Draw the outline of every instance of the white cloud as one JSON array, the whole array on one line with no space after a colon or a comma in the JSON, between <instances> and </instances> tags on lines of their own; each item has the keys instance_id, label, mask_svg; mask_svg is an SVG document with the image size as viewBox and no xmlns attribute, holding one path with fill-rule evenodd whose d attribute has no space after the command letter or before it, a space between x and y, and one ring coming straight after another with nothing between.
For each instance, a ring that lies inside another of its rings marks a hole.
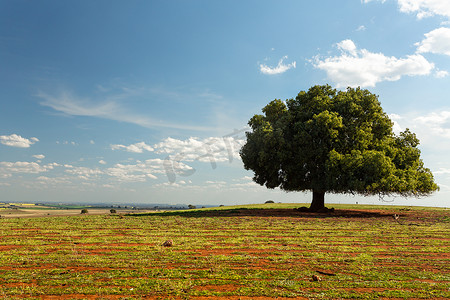
<instances>
[{"instance_id":1,"label":"white cloud","mask_svg":"<svg viewBox=\"0 0 450 300\"><path fill-rule=\"evenodd\" d=\"M425 39L420 42L415 44L418 47L417 50L418 53L432 53L450 55L450 28L444 27L440 27L425 34Z\"/></svg>"},{"instance_id":2,"label":"white cloud","mask_svg":"<svg viewBox=\"0 0 450 300\"><path fill-rule=\"evenodd\" d=\"M102 160L99 160L99 164L105 165L106 163L107 165L106 161Z\"/></svg>"},{"instance_id":3,"label":"white cloud","mask_svg":"<svg viewBox=\"0 0 450 300\"><path fill-rule=\"evenodd\" d=\"M93 180L112 179L120 183L125 182L144 182L148 179L155 179L159 178L154 174L165 174L169 171L165 169L168 167L165 165L166 161L161 159L151 159L143 161L137 161L136 164L116 164L112 167L104 169L84 167L77 167L69 165L65 165L67 174L75 175L79 179L91 182L96 182ZM192 167L180 162L176 164L177 172L188 170L193 170Z\"/></svg>"},{"instance_id":4,"label":"white cloud","mask_svg":"<svg viewBox=\"0 0 450 300\"><path fill-rule=\"evenodd\" d=\"M220 185L222 186L227 184L227 182L223 181L207 181L204 183L211 185Z\"/></svg>"},{"instance_id":5,"label":"white cloud","mask_svg":"<svg viewBox=\"0 0 450 300\"><path fill-rule=\"evenodd\" d=\"M74 175L79 179L86 180L90 180L98 178L102 175L104 174L104 172L98 168L94 169L86 167L77 167L71 166L69 167L65 167L67 168L65 172L69 174Z\"/></svg>"},{"instance_id":6,"label":"white cloud","mask_svg":"<svg viewBox=\"0 0 450 300\"><path fill-rule=\"evenodd\" d=\"M67 184L65 185L71 184L71 182L69 178L65 177L60 177L62 176L54 177L40 176L35 179L39 182L40 185L44 184L49 185L58 186L62 184Z\"/></svg>"},{"instance_id":7,"label":"white cloud","mask_svg":"<svg viewBox=\"0 0 450 300\"><path fill-rule=\"evenodd\" d=\"M275 67L270 67L264 64L260 64L260 69L261 73L265 74L270 75L280 74L285 72L292 68L296 68L296 63L295 61L289 64L284 64L283 61L288 58L288 56L284 56L284 57L280 59L277 66Z\"/></svg>"},{"instance_id":8,"label":"white cloud","mask_svg":"<svg viewBox=\"0 0 450 300\"><path fill-rule=\"evenodd\" d=\"M420 19L437 15L443 16L450 17L450 1L444 0L397 0L400 11L404 13L412 13L416 14L417 18ZM369 3L375 0L362 0L363 3ZM377 0L385 4L386 0Z\"/></svg>"},{"instance_id":9,"label":"white cloud","mask_svg":"<svg viewBox=\"0 0 450 300\"><path fill-rule=\"evenodd\" d=\"M41 160L45 158L45 155L41 154L37 155L33 155L34 158Z\"/></svg>"},{"instance_id":10,"label":"white cloud","mask_svg":"<svg viewBox=\"0 0 450 300\"><path fill-rule=\"evenodd\" d=\"M39 141L37 138L33 137L29 139L25 138L22 137L16 134L12 134L8 136L4 135L0 136L0 143L1 143L7 146L23 148L27 148Z\"/></svg>"},{"instance_id":11,"label":"white cloud","mask_svg":"<svg viewBox=\"0 0 450 300\"><path fill-rule=\"evenodd\" d=\"M338 87L345 87L349 86L354 87L358 86L365 87L374 87L378 82L387 81L397 81L403 76L429 75L434 68L434 64L429 62L420 54L409 55L404 58L388 57L381 53L374 53L364 49L357 49L356 45L350 40L344 40L336 45L341 52L340 56L329 57L324 59L317 57L313 60L314 67L326 71L329 79L336 83Z\"/></svg>"},{"instance_id":12,"label":"white cloud","mask_svg":"<svg viewBox=\"0 0 450 300\"><path fill-rule=\"evenodd\" d=\"M35 162L23 162L20 161L16 162L0 162L0 174L23 173L31 174L35 174L49 171L60 165L56 163L53 163L45 165L41 165Z\"/></svg>"},{"instance_id":13,"label":"white cloud","mask_svg":"<svg viewBox=\"0 0 450 300\"><path fill-rule=\"evenodd\" d=\"M342 54L348 53L353 56L356 56L357 54L357 48L353 41L348 39L346 40L344 40L336 44L337 48L340 49Z\"/></svg>"},{"instance_id":14,"label":"white cloud","mask_svg":"<svg viewBox=\"0 0 450 300\"><path fill-rule=\"evenodd\" d=\"M239 151L244 143L244 139L237 139L230 137L225 137L221 138L217 137L211 137L203 139L199 139L195 137L191 137L186 140L182 140L171 138L167 138L162 142L154 145L155 152L161 154L169 154L172 159L178 161L190 161L211 162L212 164L216 162L224 162L228 161L231 162L234 158L239 159Z\"/></svg>"},{"instance_id":15,"label":"white cloud","mask_svg":"<svg viewBox=\"0 0 450 300\"><path fill-rule=\"evenodd\" d=\"M150 159L143 162L139 161L135 164L117 164L112 167L105 170L105 174L106 174L122 182L141 182L146 181L147 178L153 179L157 179L157 176L153 174L163 174L167 172L166 170L165 161L161 159ZM186 165L180 162L177 166L181 169L188 170L192 169L191 167Z\"/></svg>"},{"instance_id":16,"label":"white cloud","mask_svg":"<svg viewBox=\"0 0 450 300\"><path fill-rule=\"evenodd\" d=\"M148 145L144 142L141 142L133 144L127 146L118 144L112 145L111 144L111 149L114 150L124 149L124 150L128 152L138 153L142 153L145 151L143 150L148 151L150 152L154 150L151 146Z\"/></svg>"},{"instance_id":17,"label":"white cloud","mask_svg":"<svg viewBox=\"0 0 450 300\"><path fill-rule=\"evenodd\" d=\"M448 17L450 17L450 1L446 0L398 0L398 3L400 11L406 13L415 13L419 19L432 16L437 15Z\"/></svg>"},{"instance_id":18,"label":"white cloud","mask_svg":"<svg viewBox=\"0 0 450 300\"><path fill-rule=\"evenodd\" d=\"M437 72L436 70L435 77L438 78L443 78L448 76L449 74L449 72L447 71L442 70L438 70Z\"/></svg>"},{"instance_id":19,"label":"white cloud","mask_svg":"<svg viewBox=\"0 0 450 300\"><path fill-rule=\"evenodd\" d=\"M148 175L155 176L151 174L146 172L142 172L141 166L137 165L128 165L116 164L115 166L106 170L106 174L122 182L142 182L146 181L146 178L151 176L146 176Z\"/></svg>"}]
</instances>

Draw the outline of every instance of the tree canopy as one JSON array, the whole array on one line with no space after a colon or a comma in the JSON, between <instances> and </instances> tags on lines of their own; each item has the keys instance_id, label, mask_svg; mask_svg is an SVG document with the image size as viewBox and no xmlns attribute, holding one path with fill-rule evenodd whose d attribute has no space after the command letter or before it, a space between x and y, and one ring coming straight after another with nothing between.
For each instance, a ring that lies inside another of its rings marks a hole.
<instances>
[{"instance_id":1,"label":"tree canopy","mask_svg":"<svg viewBox=\"0 0 450 300\"><path fill-rule=\"evenodd\" d=\"M283 101L276 98L262 109L263 115L254 115L248 123L252 130L246 133L247 141L240 152L245 168L254 172L253 181L270 189L278 187L286 191L313 191L313 199L310 210L315 211L324 208L324 196L325 192L336 193L346 193L368 195L385 195L398 194L404 196L425 196L439 189L430 170L425 168L418 149L419 141L414 133L407 129L398 135L393 134L393 123L381 107L378 97L367 90L358 88L349 88L345 91L338 91L327 85L311 87L307 92L301 91L296 98Z\"/></svg>"}]
</instances>

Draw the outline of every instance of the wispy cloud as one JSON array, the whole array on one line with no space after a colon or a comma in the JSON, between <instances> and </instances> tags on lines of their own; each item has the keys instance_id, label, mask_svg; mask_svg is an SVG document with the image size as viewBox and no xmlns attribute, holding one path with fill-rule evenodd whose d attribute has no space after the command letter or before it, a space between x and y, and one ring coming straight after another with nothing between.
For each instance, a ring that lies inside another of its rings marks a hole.
<instances>
[{"instance_id":1,"label":"wispy cloud","mask_svg":"<svg viewBox=\"0 0 450 300\"><path fill-rule=\"evenodd\" d=\"M44 100L40 104L51 108L66 115L77 116L85 116L102 118L112 120L134 124L147 128L169 128L185 130L204 131L210 130L210 128L199 126L195 126L173 123L169 123L131 112L125 107L118 102L113 98L122 98L122 95L115 97L108 97L108 100L101 102L96 101L86 98L80 98L66 91L56 95L51 95L40 91L36 96Z\"/></svg>"},{"instance_id":2,"label":"wispy cloud","mask_svg":"<svg viewBox=\"0 0 450 300\"><path fill-rule=\"evenodd\" d=\"M28 148L35 143L39 141L40 140L35 137L33 137L29 139L21 137L21 136L16 134L12 134L8 136L4 135L0 136L0 143L7 146L23 148Z\"/></svg>"},{"instance_id":3,"label":"wispy cloud","mask_svg":"<svg viewBox=\"0 0 450 300\"><path fill-rule=\"evenodd\" d=\"M260 64L260 69L261 73L269 75L274 75L283 73L287 71L292 68L296 68L296 63L295 61L289 64L284 64L284 60L288 58L288 56L284 56L284 57L280 59L276 67L270 67L264 64Z\"/></svg>"},{"instance_id":4,"label":"wispy cloud","mask_svg":"<svg viewBox=\"0 0 450 300\"><path fill-rule=\"evenodd\" d=\"M366 29L367 28L363 25L361 25L355 30L358 31L365 31Z\"/></svg>"},{"instance_id":5,"label":"wispy cloud","mask_svg":"<svg viewBox=\"0 0 450 300\"><path fill-rule=\"evenodd\" d=\"M355 86L370 87L375 86L378 82L387 81L397 81L403 76L429 75L434 68L434 64L426 60L422 55L418 54L408 55L403 58L390 57L386 56L382 53L377 53L371 52L365 49L358 49L352 40L344 40L336 44L341 53L339 56L334 56L325 58L315 57L312 62L316 68L326 71L328 77L339 87Z\"/></svg>"}]
</instances>

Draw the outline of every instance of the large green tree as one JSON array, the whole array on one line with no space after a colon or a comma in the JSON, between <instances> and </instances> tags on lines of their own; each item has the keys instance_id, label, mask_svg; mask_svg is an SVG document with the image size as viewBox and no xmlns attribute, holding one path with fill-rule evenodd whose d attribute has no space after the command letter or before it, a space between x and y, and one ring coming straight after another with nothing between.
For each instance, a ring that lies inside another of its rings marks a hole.
<instances>
[{"instance_id":1,"label":"large green tree","mask_svg":"<svg viewBox=\"0 0 450 300\"><path fill-rule=\"evenodd\" d=\"M286 191L312 191L313 197L309 211L317 211L325 208L324 201L325 192L370 195L383 195L399 194L403 196L425 196L439 189L430 170L425 168L420 158L419 141L414 133L407 129L398 135L393 134L393 123L382 109L377 96L364 89L356 88L349 88L345 91L338 91L327 85L311 87L307 92L301 91L296 98L283 101L275 99L262 109L264 115L255 115L248 121L252 131L246 133L248 139L240 152L245 168L254 172L253 181L270 189L278 187Z\"/></svg>"}]
</instances>

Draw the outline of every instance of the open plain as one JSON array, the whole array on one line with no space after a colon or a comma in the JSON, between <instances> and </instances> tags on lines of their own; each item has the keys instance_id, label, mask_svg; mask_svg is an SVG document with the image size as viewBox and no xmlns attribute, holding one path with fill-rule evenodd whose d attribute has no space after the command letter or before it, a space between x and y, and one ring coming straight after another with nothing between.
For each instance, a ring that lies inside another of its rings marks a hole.
<instances>
[{"instance_id":1,"label":"open plain","mask_svg":"<svg viewBox=\"0 0 450 300\"><path fill-rule=\"evenodd\" d=\"M4 299L28 298L39 299L445 299L450 298L450 210L443 208L427 208L419 207L335 205L335 213L320 214L304 213L293 210L300 204L266 204L159 213L133 214L80 214L34 218L10 217L0 219L0 297Z\"/></svg>"}]
</instances>

